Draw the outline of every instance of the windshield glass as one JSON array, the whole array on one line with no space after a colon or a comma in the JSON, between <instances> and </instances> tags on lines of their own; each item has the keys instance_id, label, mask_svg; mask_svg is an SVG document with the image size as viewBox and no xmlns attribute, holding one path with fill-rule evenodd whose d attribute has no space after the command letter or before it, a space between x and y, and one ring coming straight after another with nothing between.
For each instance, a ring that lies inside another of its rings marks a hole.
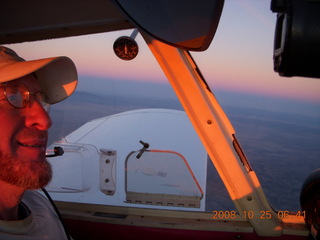
<instances>
[{"instance_id":1,"label":"windshield glass","mask_svg":"<svg viewBox=\"0 0 320 240\"><path fill-rule=\"evenodd\" d=\"M320 166L320 93L320 80L309 78L283 78L273 71L272 60L274 31L276 16L270 10L269 1L226 1L224 9L216 35L209 49L204 52L191 53L210 87L228 116L236 131L236 135L253 169L257 174L268 199L274 209L285 211L300 211L299 198L301 185L309 173ZM139 55L131 61L124 61L116 57L112 48L114 40L122 36L130 36L133 30L126 30L78 37L8 45L26 59L34 59L52 56L65 55L74 60L79 73L79 84L75 93L68 99L51 107L53 125L50 131L49 144L58 141L91 120L134 109L149 108L166 108L182 110L182 107L164 75L140 34L136 38L139 48ZM228 196L209 159L210 169L205 173L209 182L206 186L206 199L208 212L225 208L233 208L232 204L213 205L223 195L222 203Z\"/></svg>"}]
</instances>

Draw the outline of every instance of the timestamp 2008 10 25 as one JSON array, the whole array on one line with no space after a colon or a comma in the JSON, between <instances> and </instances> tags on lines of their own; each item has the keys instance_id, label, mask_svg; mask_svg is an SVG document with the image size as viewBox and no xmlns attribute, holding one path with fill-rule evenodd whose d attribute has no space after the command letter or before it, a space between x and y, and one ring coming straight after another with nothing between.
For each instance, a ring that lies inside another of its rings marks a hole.
<instances>
[{"instance_id":1,"label":"timestamp 2008 10 25","mask_svg":"<svg viewBox=\"0 0 320 240\"><path fill-rule=\"evenodd\" d=\"M238 212L233 210L229 211L227 210L221 211L223 210L219 211L212 211L213 217L212 215L212 219L218 220L239 219L266 219L270 219L273 217L277 217L278 219L282 219L289 216L289 215L306 217L305 216L305 211L300 211L293 213L289 211L285 210L286 211L278 211L274 213L276 214L272 214L272 212L267 210L258 212L259 213L252 211L242 211L242 215Z\"/></svg>"}]
</instances>

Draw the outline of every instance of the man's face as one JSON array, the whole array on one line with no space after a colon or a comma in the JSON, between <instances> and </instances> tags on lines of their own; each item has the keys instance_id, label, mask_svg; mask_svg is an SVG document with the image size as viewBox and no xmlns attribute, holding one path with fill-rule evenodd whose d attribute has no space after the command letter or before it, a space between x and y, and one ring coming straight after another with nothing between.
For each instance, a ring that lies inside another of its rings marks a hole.
<instances>
[{"instance_id":1,"label":"man's face","mask_svg":"<svg viewBox=\"0 0 320 240\"><path fill-rule=\"evenodd\" d=\"M48 134L48 130L52 123L50 117L38 101L31 95L29 104L24 108L16 108L9 104L4 94L4 88L0 86L0 180L25 189L35 189L43 187L51 180L52 172L50 164L46 160L45 156ZM34 75L29 75L10 82L7 84L24 84L30 92L36 93L40 91L40 87Z\"/></svg>"}]
</instances>

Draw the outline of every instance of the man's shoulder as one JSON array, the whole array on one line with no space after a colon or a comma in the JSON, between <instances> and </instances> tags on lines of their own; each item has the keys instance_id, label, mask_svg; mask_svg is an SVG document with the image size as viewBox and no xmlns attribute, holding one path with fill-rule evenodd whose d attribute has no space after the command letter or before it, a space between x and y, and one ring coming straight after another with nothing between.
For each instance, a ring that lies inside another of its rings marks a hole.
<instances>
[{"instance_id":1,"label":"man's shoulder","mask_svg":"<svg viewBox=\"0 0 320 240\"><path fill-rule=\"evenodd\" d=\"M37 190L26 190L24 194L22 199L25 200L32 200L30 201L35 200L46 201L47 203L48 199L46 197Z\"/></svg>"},{"instance_id":2,"label":"man's shoulder","mask_svg":"<svg viewBox=\"0 0 320 240\"><path fill-rule=\"evenodd\" d=\"M41 208L41 209L45 207L46 208L52 209L52 207L50 203L47 198L38 191L36 190L27 190L24 194L22 200L29 208L33 208L33 210L35 210Z\"/></svg>"},{"instance_id":3,"label":"man's shoulder","mask_svg":"<svg viewBox=\"0 0 320 240\"><path fill-rule=\"evenodd\" d=\"M33 216L33 220L35 228L35 232L46 232L46 234L51 233L49 234L56 237L52 239L67 239L62 225L57 214L54 209L49 200L42 194L36 190L27 190L24 194L22 199L23 203L27 206Z\"/></svg>"}]
</instances>

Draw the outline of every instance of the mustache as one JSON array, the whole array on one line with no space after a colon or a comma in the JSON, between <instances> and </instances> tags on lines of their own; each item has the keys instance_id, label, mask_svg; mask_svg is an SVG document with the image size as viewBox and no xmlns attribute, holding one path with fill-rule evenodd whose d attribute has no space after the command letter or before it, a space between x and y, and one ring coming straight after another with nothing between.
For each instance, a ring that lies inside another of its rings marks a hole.
<instances>
[{"instance_id":1,"label":"mustache","mask_svg":"<svg viewBox=\"0 0 320 240\"><path fill-rule=\"evenodd\" d=\"M32 129L29 128L24 130L19 134L19 138L24 139L40 139L47 140L48 136L48 132L49 131L45 130Z\"/></svg>"}]
</instances>

